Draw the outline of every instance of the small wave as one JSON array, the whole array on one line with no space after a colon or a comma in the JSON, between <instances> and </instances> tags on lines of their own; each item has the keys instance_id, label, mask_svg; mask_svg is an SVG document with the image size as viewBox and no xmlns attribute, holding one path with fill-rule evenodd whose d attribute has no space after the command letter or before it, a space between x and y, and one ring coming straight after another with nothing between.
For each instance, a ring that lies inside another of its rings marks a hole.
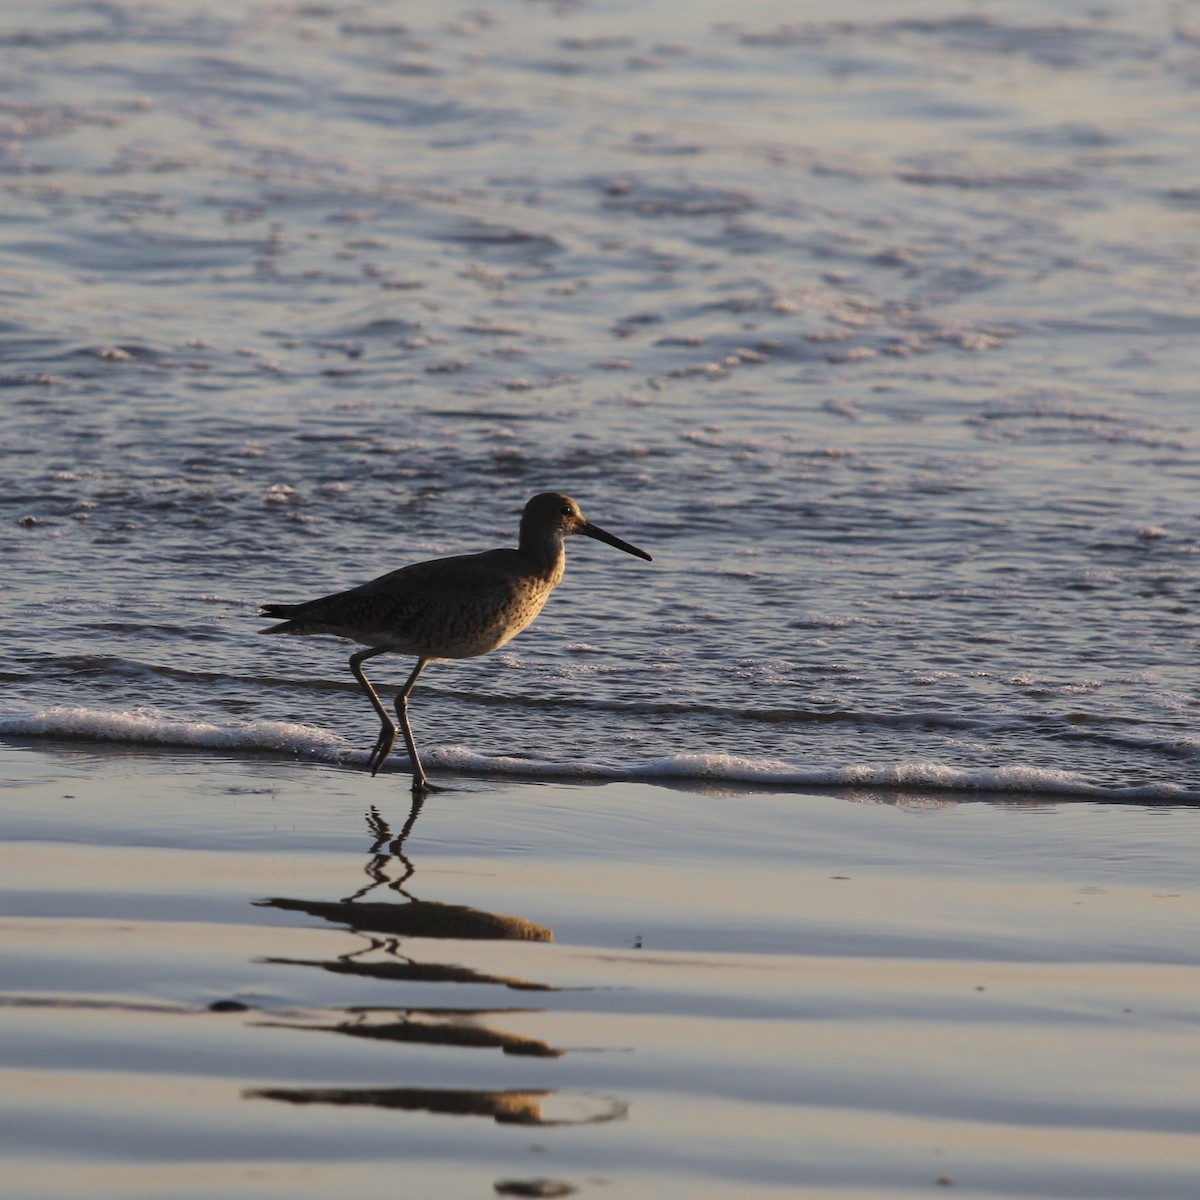
<instances>
[{"instance_id":1,"label":"small wave","mask_svg":"<svg viewBox=\"0 0 1200 1200\"><path fill-rule=\"evenodd\" d=\"M806 763L714 753L679 753L651 760L562 762L528 757L483 755L463 746L424 747L422 754L428 765L465 774L584 781L654 780L745 785L793 790L808 788L881 788L899 791L996 792L1052 797L1075 797L1107 802L1186 803L1200 800L1200 790L1166 782L1101 785L1072 772L1017 763L990 767L963 767L923 760L875 763ZM365 764L367 754L336 734L304 724L273 721L234 722L226 725L172 718L147 708L113 712L79 707L57 707L33 713L0 713L0 737L33 739L94 740L152 747L186 747L288 755L332 763Z\"/></svg>"},{"instance_id":2,"label":"small wave","mask_svg":"<svg viewBox=\"0 0 1200 1200\"><path fill-rule=\"evenodd\" d=\"M736 783L783 788L873 788L967 792L1015 792L1043 796L1071 796L1106 801L1152 802L1185 802L1200 799L1200 791L1169 783L1151 783L1139 785L1099 785L1069 771L1017 764L994 767L968 768L921 760L873 764L804 764L715 753L682 753L639 763L561 763L503 756L482 756L462 747L440 747L426 757L438 765L467 773L477 773L606 780L666 780Z\"/></svg>"},{"instance_id":3,"label":"small wave","mask_svg":"<svg viewBox=\"0 0 1200 1200\"><path fill-rule=\"evenodd\" d=\"M962 712L930 707L894 711L808 705L723 704L691 699L610 699L578 694L568 700L574 710L628 716L702 718L776 726L851 726L869 736L871 730L970 733L981 739L1033 733L1042 737L1157 753L1173 759L1200 758L1200 737L1124 733L1121 727L1141 725L1145 718L1111 713L1089 715L1077 711L1056 716L1039 707L1026 712ZM269 693L285 688L301 692L361 694L358 684L350 678L306 677L203 669L106 654L69 654L38 659L37 678L45 678L52 670L71 677L86 673L103 679L166 680L200 684L230 683ZM473 707L558 711L568 701L559 693L466 689L422 681L422 694ZM29 682L32 671L0 672L0 681ZM1037 677L1014 677L1009 681L1035 688L1040 682ZM594 648L583 642L569 648L585 658ZM68 732L67 736L107 737L111 735ZM915 682L926 683L933 675L915 676ZM1185 707L1191 698L1183 697L1178 706Z\"/></svg>"},{"instance_id":4,"label":"small wave","mask_svg":"<svg viewBox=\"0 0 1200 1200\"><path fill-rule=\"evenodd\" d=\"M136 745L196 747L230 750L278 751L316 758L339 759L348 749L348 743L340 736L309 726L286 722L256 721L220 725L209 722L171 718L150 707L112 712L81 707L62 706L27 714L0 713L0 736L15 737L109 741Z\"/></svg>"}]
</instances>

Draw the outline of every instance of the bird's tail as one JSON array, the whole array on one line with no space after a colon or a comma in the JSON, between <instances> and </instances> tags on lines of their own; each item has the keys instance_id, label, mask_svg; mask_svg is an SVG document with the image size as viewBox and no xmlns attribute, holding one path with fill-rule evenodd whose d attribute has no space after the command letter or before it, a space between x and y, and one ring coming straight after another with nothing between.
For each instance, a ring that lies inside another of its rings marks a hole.
<instances>
[{"instance_id":1,"label":"bird's tail","mask_svg":"<svg viewBox=\"0 0 1200 1200\"><path fill-rule=\"evenodd\" d=\"M263 617L290 618L303 606L298 604L274 603L260 606L259 615ZM263 634L278 634L293 633L298 631L299 622L285 618L281 623L259 630Z\"/></svg>"}]
</instances>

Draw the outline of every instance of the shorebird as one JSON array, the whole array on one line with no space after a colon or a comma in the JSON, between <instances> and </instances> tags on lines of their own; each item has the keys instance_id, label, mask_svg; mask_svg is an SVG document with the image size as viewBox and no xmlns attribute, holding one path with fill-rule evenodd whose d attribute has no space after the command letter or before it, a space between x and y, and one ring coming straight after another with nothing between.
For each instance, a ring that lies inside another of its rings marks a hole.
<instances>
[{"instance_id":1,"label":"shorebird","mask_svg":"<svg viewBox=\"0 0 1200 1200\"><path fill-rule=\"evenodd\" d=\"M527 502L520 522L519 546L426 561L400 568L357 587L308 602L263 604L259 615L285 620L259 632L266 634L334 635L367 647L350 656L349 667L382 723L366 765L375 776L393 747L397 729L361 667L366 660L388 652L417 657L417 663L396 698L395 707L411 762L414 794L423 794L431 788L420 762L407 713L408 699L424 667L431 661L480 656L501 647L533 622L565 571L564 538L583 534L650 562L652 556L587 521L572 497L559 493L541 493Z\"/></svg>"}]
</instances>

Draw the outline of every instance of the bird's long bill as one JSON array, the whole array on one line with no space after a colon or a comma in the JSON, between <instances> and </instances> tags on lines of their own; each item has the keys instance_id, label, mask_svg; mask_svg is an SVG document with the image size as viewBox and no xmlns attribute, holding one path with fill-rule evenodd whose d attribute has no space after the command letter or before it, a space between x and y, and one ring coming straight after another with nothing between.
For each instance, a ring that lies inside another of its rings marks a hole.
<instances>
[{"instance_id":1,"label":"bird's long bill","mask_svg":"<svg viewBox=\"0 0 1200 1200\"><path fill-rule=\"evenodd\" d=\"M653 561L651 555L608 532L589 522L584 522L576 531L606 543L625 552L648 561Z\"/></svg>"}]
</instances>

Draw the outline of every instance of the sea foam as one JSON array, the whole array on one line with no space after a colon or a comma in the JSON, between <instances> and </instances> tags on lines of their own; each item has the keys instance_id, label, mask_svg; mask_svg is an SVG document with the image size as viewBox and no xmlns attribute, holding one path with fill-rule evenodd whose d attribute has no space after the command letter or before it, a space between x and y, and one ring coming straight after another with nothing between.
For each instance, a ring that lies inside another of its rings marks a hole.
<instances>
[{"instance_id":1,"label":"sea foam","mask_svg":"<svg viewBox=\"0 0 1200 1200\"><path fill-rule=\"evenodd\" d=\"M1200 801L1200 790L1166 783L1104 785L1070 772L1021 763L985 767L957 766L931 761L832 763L798 762L715 753L681 753L637 762L626 759L568 762L528 757L484 755L464 746L432 746L421 751L427 765L465 774L584 781L652 780L749 785L794 790L809 788L879 788L899 791L996 792L1108 802L1185 803ZM232 722L226 725L169 717L151 708L114 711L62 706L29 713L0 712L0 738L99 741L139 746L208 748L227 753L273 754L355 766L366 762L366 752L340 736L309 725L272 721ZM403 754L392 761L404 763Z\"/></svg>"},{"instance_id":2,"label":"sea foam","mask_svg":"<svg viewBox=\"0 0 1200 1200\"><path fill-rule=\"evenodd\" d=\"M108 711L82 707L60 706L31 713L0 713L0 736L34 738L91 740L149 746L204 747L223 750L274 751L311 757L337 759L350 749L349 744L339 736L311 726L286 722L257 721L222 724L168 717L151 707L120 711Z\"/></svg>"}]
</instances>

